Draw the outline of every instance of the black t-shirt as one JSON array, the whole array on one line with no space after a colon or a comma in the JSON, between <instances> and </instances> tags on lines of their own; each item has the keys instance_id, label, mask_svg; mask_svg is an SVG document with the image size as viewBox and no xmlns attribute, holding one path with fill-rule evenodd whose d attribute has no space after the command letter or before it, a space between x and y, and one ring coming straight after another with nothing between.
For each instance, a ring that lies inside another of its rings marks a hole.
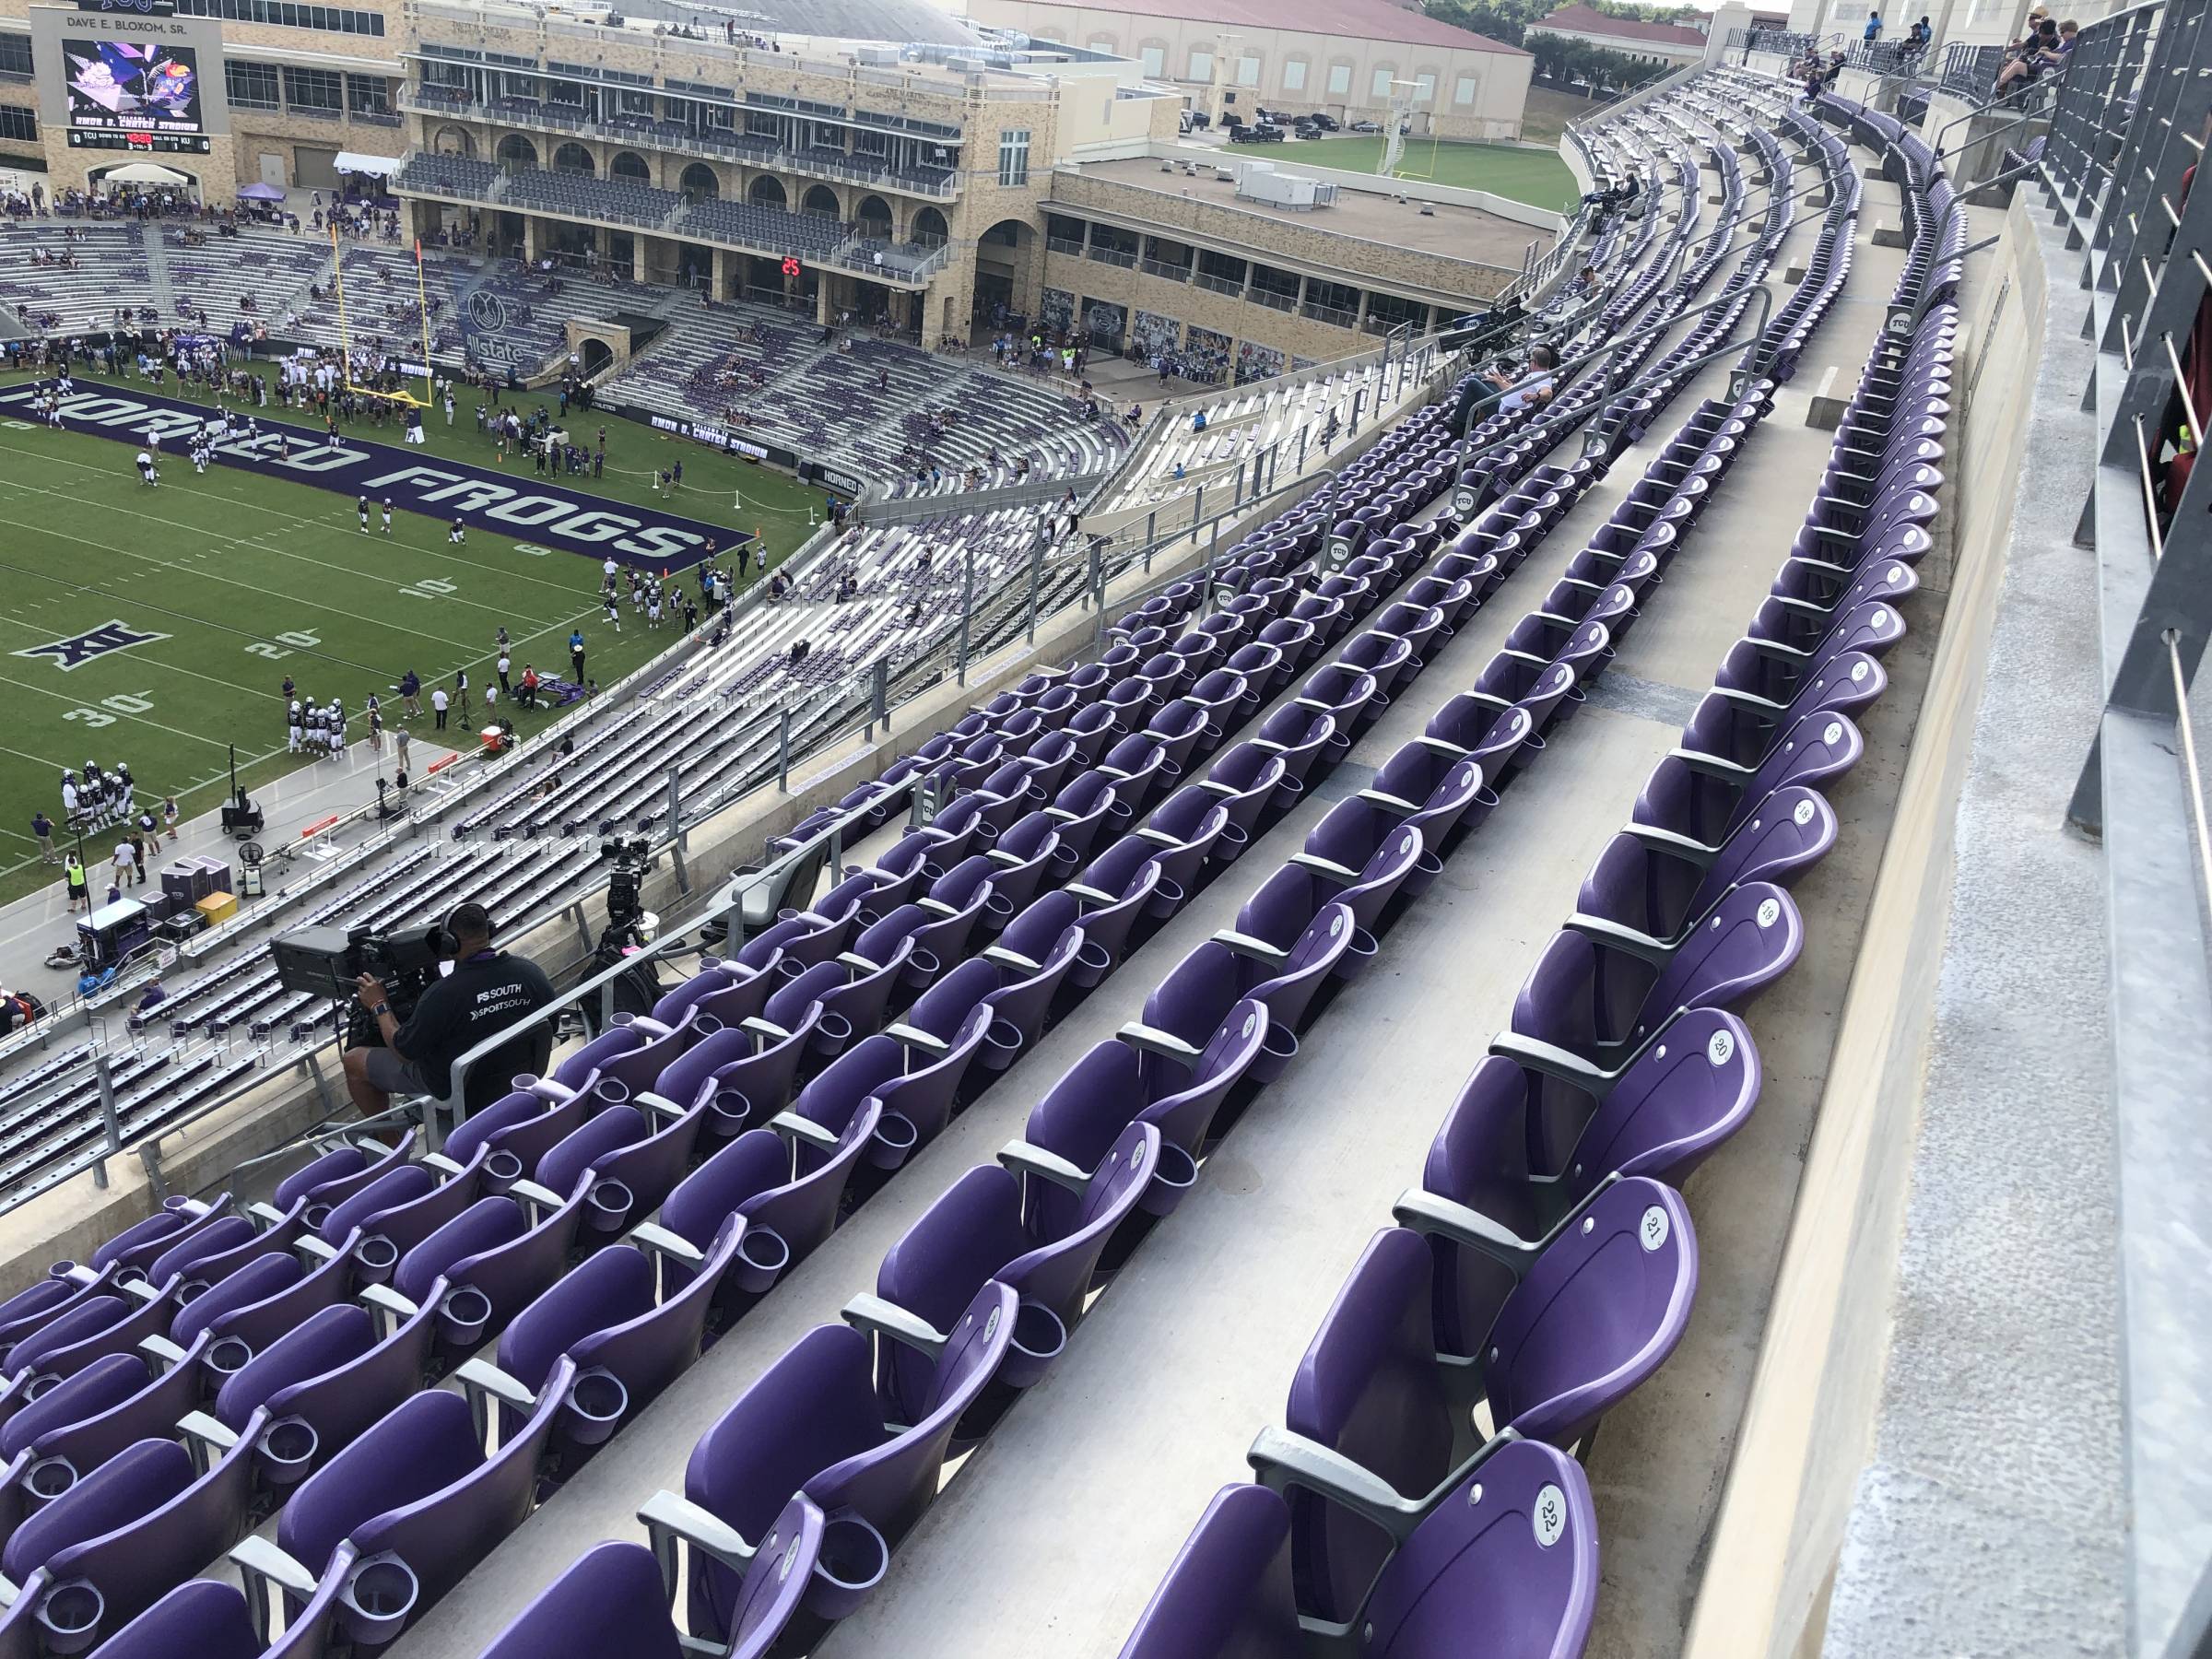
<instances>
[{"instance_id":1,"label":"black t-shirt","mask_svg":"<svg viewBox=\"0 0 2212 1659\"><path fill-rule=\"evenodd\" d=\"M495 951L465 959L424 993L412 1016L394 1039L394 1048L419 1067L432 1092L441 1100L450 1099L452 1065L462 1053L554 1000L555 991L544 971L528 960ZM497 1065L501 1056L497 1052L477 1061L477 1066ZM518 1039L517 1048L530 1047L532 1038Z\"/></svg>"}]
</instances>

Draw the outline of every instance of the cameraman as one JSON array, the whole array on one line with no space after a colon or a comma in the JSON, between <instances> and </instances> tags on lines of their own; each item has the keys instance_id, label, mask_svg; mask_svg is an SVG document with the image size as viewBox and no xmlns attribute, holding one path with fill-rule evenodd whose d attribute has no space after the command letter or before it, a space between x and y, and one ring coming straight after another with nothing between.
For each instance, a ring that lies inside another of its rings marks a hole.
<instances>
[{"instance_id":1,"label":"cameraman","mask_svg":"<svg viewBox=\"0 0 2212 1659\"><path fill-rule=\"evenodd\" d=\"M389 1007L385 985L374 974L363 973L357 980L358 999L375 1020L383 1046L347 1050L343 1066L350 1097L365 1116L387 1110L392 1094L424 1094L447 1100L453 1060L479 1042L555 1000L550 979L535 964L493 948L493 925L485 906L468 901L454 909L443 925L453 940L455 959L450 971L425 990L404 1029ZM550 1045L540 1036L527 1033L504 1049L484 1056L478 1065L509 1064L501 1078L541 1063Z\"/></svg>"}]
</instances>

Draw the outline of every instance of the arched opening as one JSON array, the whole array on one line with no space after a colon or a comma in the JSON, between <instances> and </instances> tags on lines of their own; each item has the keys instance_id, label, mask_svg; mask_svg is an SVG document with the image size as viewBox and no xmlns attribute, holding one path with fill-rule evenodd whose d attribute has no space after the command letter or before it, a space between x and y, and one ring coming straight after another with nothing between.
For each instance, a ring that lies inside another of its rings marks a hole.
<instances>
[{"instance_id":1,"label":"arched opening","mask_svg":"<svg viewBox=\"0 0 2212 1659\"><path fill-rule=\"evenodd\" d=\"M864 197L858 204L853 217L869 237L888 241L892 238L894 219L890 207L879 195L871 194Z\"/></svg>"},{"instance_id":2,"label":"arched opening","mask_svg":"<svg viewBox=\"0 0 2212 1659\"><path fill-rule=\"evenodd\" d=\"M720 192L719 177L712 167L702 162L694 162L686 167L680 176L679 187L684 194L696 199L718 199Z\"/></svg>"},{"instance_id":3,"label":"arched opening","mask_svg":"<svg viewBox=\"0 0 2212 1659\"><path fill-rule=\"evenodd\" d=\"M1010 218L994 223L978 238L974 299L974 317L994 327L1027 321L1020 300L1020 284L1037 232L1027 221Z\"/></svg>"},{"instance_id":4,"label":"arched opening","mask_svg":"<svg viewBox=\"0 0 2212 1659\"><path fill-rule=\"evenodd\" d=\"M826 185L817 183L809 187L802 199L802 211L837 219L841 216L841 205L834 191Z\"/></svg>"},{"instance_id":5,"label":"arched opening","mask_svg":"<svg viewBox=\"0 0 2212 1659\"><path fill-rule=\"evenodd\" d=\"M932 246L940 245L947 240L948 229L947 220L941 211L933 206L924 206L914 216L910 231L910 241Z\"/></svg>"},{"instance_id":6,"label":"arched opening","mask_svg":"<svg viewBox=\"0 0 2212 1659\"><path fill-rule=\"evenodd\" d=\"M538 165L538 154L532 141L520 135L511 134L500 138L495 157L501 166L515 169L535 169Z\"/></svg>"},{"instance_id":7,"label":"arched opening","mask_svg":"<svg viewBox=\"0 0 2212 1659\"><path fill-rule=\"evenodd\" d=\"M449 125L439 128L433 137L432 149L436 155L465 158L473 158L476 152L475 138L467 130L455 126Z\"/></svg>"},{"instance_id":8,"label":"arched opening","mask_svg":"<svg viewBox=\"0 0 2212 1659\"><path fill-rule=\"evenodd\" d=\"M606 343L599 339L588 337L582 341L579 355L582 373L587 379L606 369L612 363L613 354Z\"/></svg>"},{"instance_id":9,"label":"arched opening","mask_svg":"<svg viewBox=\"0 0 2212 1659\"><path fill-rule=\"evenodd\" d=\"M553 171L593 177L596 171L596 166L589 150L580 144L571 142L562 144L553 154Z\"/></svg>"},{"instance_id":10,"label":"arched opening","mask_svg":"<svg viewBox=\"0 0 2212 1659\"><path fill-rule=\"evenodd\" d=\"M652 170L644 159L632 151L623 150L616 153L609 162L608 170L610 177L651 184Z\"/></svg>"},{"instance_id":11,"label":"arched opening","mask_svg":"<svg viewBox=\"0 0 2212 1659\"><path fill-rule=\"evenodd\" d=\"M754 205L784 208L789 201L781 181L770 175L762 175L753 178L747 189L747 199Z\"/></svg>"}]
</instances>

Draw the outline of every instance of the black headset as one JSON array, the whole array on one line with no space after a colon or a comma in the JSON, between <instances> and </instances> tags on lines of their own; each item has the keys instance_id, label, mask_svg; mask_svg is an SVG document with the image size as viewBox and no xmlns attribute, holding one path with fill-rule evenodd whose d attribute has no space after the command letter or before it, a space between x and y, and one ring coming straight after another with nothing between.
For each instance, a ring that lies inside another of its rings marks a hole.
<instances>
[{"instance_id":1,"label":"black headset","mask_svg":"<svg viewBox=\"0 0 2212 1659\"><path fill-rule=\"evenodd\" d=\"M485 906L472 900L465 900L454 906L443 921L433 928L429 939L431 948L441 957L456 958L460 955L459 934L465 928L472 935L481 931L488 938L496 938L497 924Z\"/></svg>"}]
</instances>

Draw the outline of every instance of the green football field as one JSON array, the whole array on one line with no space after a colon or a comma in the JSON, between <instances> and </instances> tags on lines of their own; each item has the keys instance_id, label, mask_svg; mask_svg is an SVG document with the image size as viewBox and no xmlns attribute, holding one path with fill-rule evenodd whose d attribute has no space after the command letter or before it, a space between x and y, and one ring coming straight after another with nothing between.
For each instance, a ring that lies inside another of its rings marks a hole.
<instances>
[{"instance_id":1,"label":"green football field","mask_svg":"<svg viewBox=\"0 0 2212 1659\"><path fill-rule=\"evenodd\" d=\"M1556 152L1512 146L1440 141L1408 135L1394 176L1458 188L1477 189L1547 209L1562 210L1579 198L1572 173ZM1354 135L1286 143L1285 159L1371 174L1382 159L1385 139L1380 135Z\"/></svg>"},{"instance_id":2,"label":"green football field","mask_svg":"<svg viewBox=\"0 0 2212 1659\"><path fill-rule=\"evenodd\" d=\"M124 442L0 418L0 901L32 891L59 875L38 863L29 824L40 807L59 824L61 771L127 761L143 802L174 794L186 818L215 810L226 795L231 746L249 787L308 761L287 755L280 684L288 672L303 697L343 699L358 740L364 696L384 694L408 667L423 678L427 729L429 688L467 666L476 700L493 673L495 629L508 628L515 675L526 662L567 677L569 629L584 628L590 676L606 687L680 639L680 619L654 632L625 614L619 637L604 628L594 561L471 528L465 546L449 546L444 520L396 512L391 536L359 533L353 497L219 464L196 476L183 454L166 455L159 488L142 487ZM761 536L778 559L805 541L822 497L787 477L610 418L607 473L594 493L653 505L652 472L680 453L686 484L669 510ZM114 621L163 637L62 670L53 657L16 654ZM452 429L433 420L427 448L471 462L490 460L465 403ZM500 706L525 734L556 716ZM571 430L594 431L597 416L571 418ZM592 479L561 479L570 488L594 492Z\"/></svg>"}]
</instances>

